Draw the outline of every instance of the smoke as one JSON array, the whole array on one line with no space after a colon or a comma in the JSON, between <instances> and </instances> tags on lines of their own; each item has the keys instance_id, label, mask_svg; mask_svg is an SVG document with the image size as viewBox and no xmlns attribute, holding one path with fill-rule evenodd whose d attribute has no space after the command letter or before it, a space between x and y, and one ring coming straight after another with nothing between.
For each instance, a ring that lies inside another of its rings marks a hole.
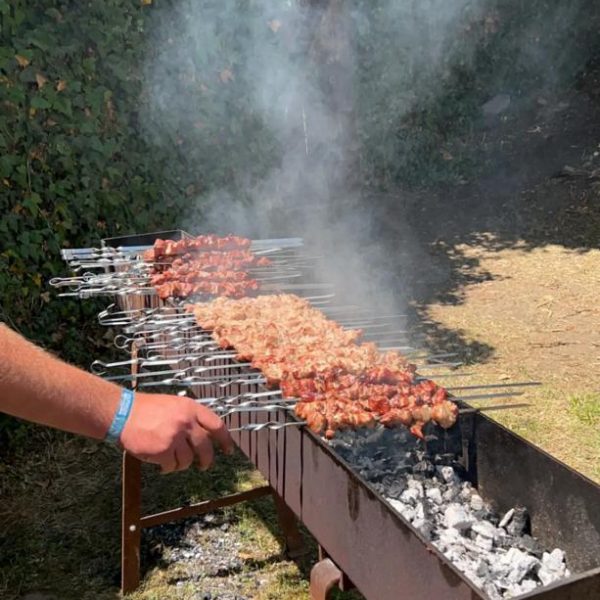
<instances>
[{"instance_id":1,"label":"smoke","mask_svg":"<svg viewBox=\"0 0 600 600\"><path fill-rule=\"evenodd\" d=\"M412 248L414 235L410 225L398 219L394 238L384 246L377 236L380 216L377 205L361 196L361 174L366 139L371 142L370 153L383 163L406 151L406 144L398 130L403 117L435 99L456 65L467 70L501 25L492 2L464 0L387 0L383 1L305 0L180 0L157 12L145 78L148 82L145 130L154 143L176 149L181 167L181 187L189 191L190 207L183 227L192 231L232 232L253 237L304 236L310 253L321 256L319 277L334 283L343 302L367 304L385 311L402 311L408 292L400 287L401 272L417 268L393 249ZM550 19L565 29L573 8L548 11L542 23L535 21L511 47L521 60L551 63L554 57L540 55L533 33Z\"/></svg>"}]
</instances>

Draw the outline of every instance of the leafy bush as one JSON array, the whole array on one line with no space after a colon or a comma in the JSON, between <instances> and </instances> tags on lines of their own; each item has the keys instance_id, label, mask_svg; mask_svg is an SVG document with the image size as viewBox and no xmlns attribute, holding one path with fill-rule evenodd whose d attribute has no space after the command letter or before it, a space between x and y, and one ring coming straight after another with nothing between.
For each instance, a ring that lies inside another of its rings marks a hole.
<instances>
[{"instance_id":1,"label":"leafy bush","mask_svg":"<svg viewBox=\"0 0 600 600\"><path fill-rule=\"evenodd\" d=\"M99 237L137 229L144 230L177 222L176 205L159 202L163 174L153 155L135 133L135 122L140 83L139 67L142 60L144 15L138 2L114 0L95 4L61 1L1 0L0 5L0 95L3 109L0 118L0 293L2 317L28 335L75 358L81 358L86 343L71 329L90 317L92 309L55 299L46 287L49 278L65 271L58 252L63 246L96 244Z\"/></svg>"},{"instance_id":2,"label":"leafy bush","mask_svg":"<svg viewBox=\"0 0 600 600\"><path fill-rule=\"evenodd\" d=\"M65 301L47 290L47 280L66 271L58 253L62 247L95 245L100 238L127 233L158 230L181 226L181 215L188 210L192 198L230 185L237 167L260 169L258 155L274 156L266 137L264 150L242 141L256 138L260 123L245 109L242 83L224 81L212 64L198 64L205 76L198 102L203 102L204 128L201 132L183 120L184 111L170 110L173 118L181 122L154 122L144 78L148 56L163 51L152 43L167 43L160 31L169 32L169 20L177 22L186 2L163 2L155 20L149 21L156 8L149 2L137 0L112 0L84 3L67 0L0 0L0 161L0 316L27 335L75 360L87 360L90 343L98 344L98 332L86 337L86 328L98 306ZM236 51L234 31L222 29L226 56L219 58L220 64L230 64ZM227 119L230 114L238 114L240 119ZM161 134L155 145L152 133Z\"/></svg>"},{"instance_id":3,"label":"leafy bush","mask_svg":"<svg viewBox=\"0 0 600 600\"><path fill-rule=\"evenodd\" d=\"M572 87L577 75L600 49L598 30L599 10L592 0L577 0L567 3L557 3L550 0L485 0L480 2L431 0L415 0L406 2L354 0L357 54L357 125L360 141L363 177L375 186L436 184L460 180L482 168L479 146L484 122L481 106L499 93L511 97L511 109L501 116L512 118L535 107L538 99Z\"/></svg>"}]
</instances>

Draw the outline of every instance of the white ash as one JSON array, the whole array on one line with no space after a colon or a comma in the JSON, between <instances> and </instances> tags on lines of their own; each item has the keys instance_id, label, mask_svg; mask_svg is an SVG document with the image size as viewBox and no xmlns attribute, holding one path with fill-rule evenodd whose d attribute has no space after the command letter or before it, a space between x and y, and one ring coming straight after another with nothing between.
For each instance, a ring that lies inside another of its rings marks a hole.
<instances>
[{"instance_id":1,"label":"white ash","mask_svg":"<svg viewBox=\"0 0 600 600\"><path fill-rule=\"evenodd\" d=\"M244 546L243 541L226 514L219 512L158 526L144 531L144 550L150 555L146 558L157 560L166 568L176 564L176 569L167 572L167 581L178 588L178 594L183 589L187 592L194 590L193 598L199 600L250 600L264 584L247 566L241 557Z\"/></svg>"},{"instance_id":2,"label":"white ash","mask_svg":"<svg viewBox=\"0 0 600 600\"><path fill-rule=\"evenodd\" d=\"M463 480L464 472L453 453L427 456L411 435L399 429L374 432L343 432L330 442L331 446L387 499L393 508L428 540L492 600L501 600L521 595L569 576L564 552L558 548L548 552L527 532L529 516L525 507L514 507L504 515L497 515L470 482Z\"/></svg>"}]
</instances>

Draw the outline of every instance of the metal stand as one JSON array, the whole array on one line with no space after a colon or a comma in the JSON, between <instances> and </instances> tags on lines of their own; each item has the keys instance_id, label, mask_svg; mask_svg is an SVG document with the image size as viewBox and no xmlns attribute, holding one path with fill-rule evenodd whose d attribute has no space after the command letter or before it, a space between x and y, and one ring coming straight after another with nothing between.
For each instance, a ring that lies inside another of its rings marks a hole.
<instances>
[{"instance_id":1,"label":"metal stand","mask_svg":"<svg viewBox=\"0 0 600 600\"><path fill-rule=\"evenodd\" d=\"M273 495L279 524L283 533L285 553L291 558L299 557L304 552L304 544L295 515L277 494L271 486L267 485L187 506L180 507L159 513L148 515L141 515L142 488L141 473L141 462L127 452L123 452L122 473L122 549L121 572L121 590L123 594L131 593L139 586L140 578L141 534L142 529L151 527L181 519L203 514L229 506L268 495ZM137 366L133 363L132 370L133 379L131 387L136 388ZM138 354L135 344L132 348L132 358L136 358Z\"/></svg>"},{"instance_id":2,"label":"metal stand","mask_svg":"<svg viewBox=\"0 0 600 600\"><path fill-rule=\"evenodd\" d=\"M122 501L122 537L121 590L123 594L133 592L140 584L140 550L142 529L210 512L245 501L251 500L271 494L274 498L280 526L283 532L286 552L292 559L301 554L304 546L295 516L269 485L261 486L248 491L241 492L154 514L142 516L141 511L142 492L141 487L141 462L126 452L123 454Z\"/></svg>"},{"instance_id":3,"label":"metal stand","mask_svg":"<svg viewBox=\"0 0 600 600\"><path fill-rule=\"evenodd\" d=\"M310 579L310 596L311 600L328 600L331 590L340 586L342 579L342 573L329 558L325 558L314 565L311 570Z\"/></svg>"}]
</instances>

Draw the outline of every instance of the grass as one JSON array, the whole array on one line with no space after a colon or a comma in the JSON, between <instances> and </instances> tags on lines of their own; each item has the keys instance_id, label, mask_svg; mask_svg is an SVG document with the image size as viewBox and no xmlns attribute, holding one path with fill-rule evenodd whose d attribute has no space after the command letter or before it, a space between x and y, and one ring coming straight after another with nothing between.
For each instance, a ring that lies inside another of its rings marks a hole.
<instances>
[{"instance_id":1,"label":"grass","mask_svg":"<svg viewBox=\"0 0 600 600\"><path fill-rule=\"evenodd\" d=\"M541 381L544 385L526 389L525 394L505 402L526 402L530 407L515 410L490 413L490 416L594 480L600 481L600 393L591 391L600 389L598 334L600 330L600 312L597 308L598 282L596 275L600 268L600 251L594 250L580 254L555 245L527 251L520 247L501 249L487 248L481 243L459 249L473 265L473 269L489 273L488 279L466 285L460 302L451 305L435 304L426 308L426 314L430 316L438 339L449 338L461 356L478 346L488 349L485 355L469 355L470 365L462 370L473 375L460 380L461 384L474 383L505 383L521 381Z\"/></svg>"},{"instance_id":2,"label":"grass","mask_svg":"<svg viewBox=\"0 0 600 600\"><path fill-rule=\"evenodd\" d=\"M0 599L15 600L30 592L47 593L57 600L115 600L119 598L120 556L120 455L110 447L33 426L26 440L0 463ZM317 556L315 541L305 531L308 553L298 563L288 560L283 554L276 514L271 499L265 498L226 509L231 533L239 543L238 557L244 566L235 583L238 595L259 600L308 600L308 573ZM262 478L239 453L233 457L220 457L213 469L206 474L193 470L164 477L150 466L143 469L145 512L155 511L228 493L264 483ZM195 581L185 581L185 571L181 564L164 562L145 538L142 549L142 587L128 597L132 600L199 600L199 588L208 589L223 582L222 576ZM351 600L359 596L340 592L338 600ZM178 577L185 582L176 586Z\"/></svg>"},{"instance_id":3,"label":"grass","mask_svg":"<svg viewBox=\"0 0 600 600\"><path fill-rule=\"evenodd\" d=\"M568 400L571 413L583 424L595 427L600 426L600 393L589 393L585 394L575 395Z\"/></svg>"}]
</instances>

